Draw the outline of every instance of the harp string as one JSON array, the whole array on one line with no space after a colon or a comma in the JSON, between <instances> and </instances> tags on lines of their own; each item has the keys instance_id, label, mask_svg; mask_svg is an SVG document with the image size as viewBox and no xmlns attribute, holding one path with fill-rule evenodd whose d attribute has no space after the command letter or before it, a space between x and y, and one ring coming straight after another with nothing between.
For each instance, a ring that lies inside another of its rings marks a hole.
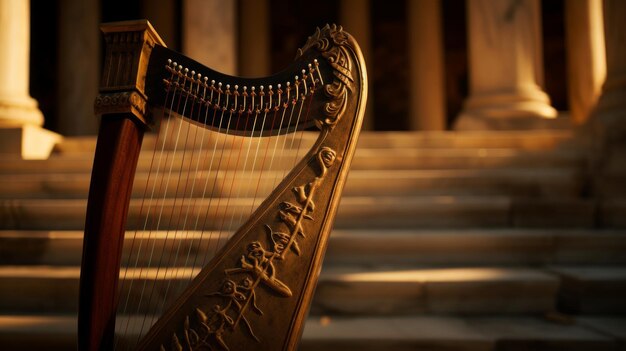
<instances>
[{"instance_id":1,"label":"harp string","mask_svg":"<svg viewBox=\"0 0 626 351\"><path fill-rule=\"evenodd\" d=\"M184 237L176 240L178 244L173 264L169 265L175 269L174 276L168 281L168 285L163 300L163 306L165 304L166 298L170 288L171 280L176 280L180 279L178 275L180 268L178 261L181 245L183 241L188 242L190 231L186 227L189 215L192 210L197 204L197 198L195 195L195 190L196 182L202 173L200 168L201 160L206 161L207 156L204 150L204 141L207 131L200 130L201 137L199 145L198 154L192 179L192 184L188 199L182 227L181 229ZM202 97L197 97L198 109L198 121L202 120L202 107L206 98L206 91L207 87L206 83L207 79L205 76L204 80ZM184 264L182 266L183 268L188 267L189 256L194 244L193 236L191 240L188 244L188 248ZM208 108L205 108L203 123L206 124L208 120ZM195 134L192 146L196 146L196 139L199 128L194 128ZM188 185L191 172L192 163L190 163L190 168L187 174L186 186ZM198 73L198 82L200 82L201 75ZM175 228L178 232L179 225ZM179 283L175 291L180 287ZM205 174L207 181L209 177ZM184 206L181 206L181 213L182 211ZM195 147L192 149L195 154ZM192 155L192 160L195 158ZM199 83L198 90L200 85Z\"/></svg>"},{"instance_id":2,"label":"harp string","mask_svg":"<svg viewBox=\"0 0 626 351\"><path fill-rule=\"evenodd\" d=\"M189 211L186 211L182 225L180 223L180 219L183 215L183 210L187 201L187 209L189 210L197 173L197 167L196 172L192 172L193 162L195 158L198 128L185 121L186 129L187 129L183 152L183 158L181 166L179 170L177 186L175 197L167 227L168 233L174 226L174 234L171 238L171 242L169 252L169 256L164 263L162 259L166 246L162 252L162 256L159 262L159 267L166 267L162 278L168 282L162 297L158 296L161 301L160 308L155 311L157 315L161 315L166 306L169 304L168 295L175 272L177 273L180 267L177 265L182 242L186 240L189 234L185 229ZM194 81L195 72L191 72L192 83L196 82L195 92L193 86L190 86L192 101L189 115L195 118L196 106L201 107L199 104L198 94L200 86L200 80ZM192 149L188 164L185 163L185 157L188 149ZM178 192L182 179L185 179L182 193ZM191 190L187 197L191 176L194 180L192 183ZM189 134L191 130L193 135L190 148L189 141ZM201 143L198 151L198 155L202 153L203 144ZM180 205L177 206L179 195L180 193ZM179 233L185 236L184 238L179 237ZM174 216L177 209L178 215ZM185 172L185 166L188 166ZM199 163L200 158L197 157Z\"/></svg>"},{"instance_id":3,"label":"harp string","mask_svg":"<svg viewBox=\"0 0 626 351\"><path fill-rule=\"evenodd\" d=\"M204 249L198 250L199 254L194 259L193 267L202 266L207 262L210 255L212 244L215 240L214 236L216 235L215 228L211 227L209 230L208 240L200 244L204 245ZM211 190L209 202L204 213L203 219L203 223L201 227L201 237L204 237L205 231L207 231L207 221L212 208L213 212L217 215L218 211L217 206L213 206L213 201L217 198L218 204L220 199L217 195L217 190L218 178L216 177ZM224 160L224 155L228 139L226 136L231 129L231 127L233 116L233 112L231 109L226 126L226 133L224 136L217 169L222 169L221 166ZM241 112L238 112L239 118L236 118L235 129L238 129L241 118ZM230 137L230 149L234 148L235 139ZM223 185L227 175L225 171L222 177L222 187ZM231 159L230 158L226 160L227 167L230 163ZM198 261L198 258L202 256L202 251L204 253L202 260ZM189 276L189 280L193 279L193 276ZM221 121L223 118L223 112L222 114Z\"/></svg>"},{"instance_id":4,"label":"harp string","mask_svg":"<svg viewBox=\"0 0 626 351\"><path fill-rule=\"evenodd\" d=\"M288 126L291 126L296 108L297 102L299 97L296 93L296 96L292 98L290 102L291 108L290 116L289 117ZM286 172L286 166L283 160L282 169L282 173L281 171L279 176L277 172L277 174L274 183L276 183L278 179L284 179ZM285 153L286 145L288 138L287 134L284 136L282 145L281 150L281 154L284 155ZM288 97L291 89L292 89L289 82L287 84Z\"/></svg>"},{"instance_id":5,"label":"harp string","mask_svg":"<svg viewBox=\"0 0 626 351\"><path fill-rule=\"evenodd\" d=\"M223 213L220 219L220 223L217 229L217 236L215 252L220 249L226 229L225 225L229 210L232 216L240 207L241 200L239 196L241 189L241 184L237 187L236 204L239 203L239 206L230 206L234 186L237 182L237 171L240 169L239 164L244 140L248 141L246 150L246 154L243 160L242 175L245 173L250 155L250 150L257 124L260 111L257 107L258 106L255 100L256 96L255 87L252 87L251 100L250 106L248 110L248 117L246 120L246 128L251 115L254 113L252 127L249 138L240 137L240 144L237 161L232 172L232 178L228 194L226 194L226 203L224 207ZM218 207L224 197L225 196L220 196L218 204Z\"/></svg>"},{"instance_id":6,"label":"harp string","mask_svg":"<svg viewBox=\"0 0 626 351\"><path fill-rule=\"evenodd\" d=\"M241 155L243 143L243 138L237 138L230 136L230 154L226 156L226 167L222 178L222 182L219 190L219 194L214 193L211 200L217 197L217 202L216 206L209 205L207 208L203 228L206 228L206 221L211 218L210 213L212 213L216 223L221 212L222 204L222 199L226 196L230 197L236 173L236 169ZM199 263L205 264L211 256L218 250L218 244L220 237L219 226L212 226L203 261ZM249 115L245 119L245 129L247 129L250 118L251 111L245 111L245 105L244 108L239 110L235 125L235 130L239 130L239 124L242 119L242 114L245 112ZM233 173L233 179L231 183L228 195L224 195L229 177L229 173ZM231 162L234 158L232 154L234 149L238 149L237 156L237 160L231 172ZM247 98L246 88L244 86L244 105ZM222 151L222 158L224 158L224 152L226 149L225 142ZM233 118L229 118L228 126L229 128ZM225 207L224 211L228 210ZM222 217L224 219L225 213Z\"/></svg>"},{"instance_id":7,"label":"harp string","mask_svg":"<svg viewBox=\"0 0 626 351\"><path fill-rule=\"evenodd\" d=\"M259 168L259 175L257 181L256 187L254 192L252 205L250 210L250 214L255 208L256 200L259 195L259 188L261 184L263 176L265 164L268 154L270 143L269 138L265 143L265 150L262 162ZM272 131L274 128L278 111L278 107L273 109L271 100L270 99L269 109L273 110L273 115L270 127ZM270 172L271 170L270 166L267 171ZM270 91L271 93L272 86L270 86ZM259 145L261 144L261 140L259 140Z\"/></svg>"},{"instance_id":8,"label":"harp string","mask_svg":"<svg viewBox=\"0 0 626 351\"><path fill-rule=\"evenodd\" d=\"M208 236L208 240L204 240L207 225L206 225L210 208L216 196L216 186L219 179L219 174L214 177L209 196L209 202L204 216L203 217L203 223L200 228L201 232L200 236L201 240L199 244L199 249L193 260L192 268L192 272L195 271L196 267L204 265L207 259L214 233L214 230L209 230ZM228 120L226 124L225 134L223 138L222 146L218 163L216 170L221 170L221 165L224 158L224 154L226 147L226 143L227 139L226 136L230 130L233 113L232 108L229 113ZM224 111L223 109L220 115L219 130L221 130L224 119ZM217 145L219 140L220 134L217 133L213 153L216 154ZM197 225L201 216L201 211L198 211L194 228L197 228ZM188 276L188 281L193 280L193 272ZM204 259L200 261L197 260L202 254L204 251ZM206 184L203 193L202 199L204 199L206 192ZM214 161L212 157L210 168L211 169ZM214 117L215 115L218 109L214 109ZM206 181L208 183L208 177ZM204 250L201 248L204 246Z\"/></svg>"},{"instance_id":9,"label":"harp string","mask_svg":"<svg viewBox=\"0 0 626 351\"><path fill-rule=\"evenodd\" d=\"M201 99L199 93L201 88L200 77L195 81L193 72L190 78L186 68L184 76L177 74L177 83L182 79L182 85L172 84L168 85L165 102L167 103L172 85L174 85L168 116L158 158L156 156L158 148L154 148L150 165L150 170L143 194L137 222L143 214L148 188L152 184L151 194L143 227L143 233L139 237L139 244L134 265L135 270L139 265L144 238L153 246L145 250L150 252L144 254L147 264L140 266L138 277L144 279L139 296L133 295L133 282L132 278L124 303L123 314L129 310L130 301L139 299L135 311L140 313L144 302L146 311L140 324L137 343L147 326L152 325L153 320L146 317L154 309L153 300L158 296L161 300L156 312L159 316L167 305L169 296L179 290L184 283L193 279L197 266L203 266L208 260L222 245L222 241L230 236L233 227L240 223L244 214L252 213L255 209L260 193L268 186L273 188L285 175L289 168L287 158L283 156L280 163L275 163L279 144L283 155L290 137L289 148L295 155L293 163L297 163L303 138L305 133L298 131L300 123L308 121L313 94L313 88L307 93L306 83L307 78L304 74L301 80L295 77L295 93L292 98L290 83L287 82L286 97L281 105L282 93L278 85L278 102L272 101L273 90L270 85L269 102L264 100L261 87L260 102L256 104L254 88L250 97L246 96L244 86L243 109L235 101L229 111L225 128L226 134L222 136L225 112L230 106L228 99L229 94L223 94L221 89L210 88L211 96L205 103L206 93L206 77ZM211 126L216 126L215 122L219 108L219 119L211 153L204 152L206 131L201 130L198 154L194 148L197 144L199 127L188 127L181 142L181 134L184 118L179 118L177 128L173 125L172 111L181 111L180 106L184 95L184 101L181 114L207 126L208 117L212 115ZM238 113L235 129L239 130L239 123L242 119L242 113L246 113L244 130L250 130L250 137L241 137L229 135L229 131L236 108ZM280 113L280 120L269 160L267 171L271 172L276 164L277 170L268 176L264 176L272 138L264 139L266 125L273 131ZM202 211L196 210L198 202L203 205L208 194L209 199L202 225L199 227ZM164 294L155 294L157 285L161 278L168 280ZM183 265L178 265L183 241L188 246ZM165 147L169 137L173 138L175 133L173 152L165 153ZM196 189L201 187L196 184L205 173L204 185L201 197L196 196ZM132 241L131 252L136 245L139 230L135 229ZM226 157L226 170L220 174L226 150L232 151ZM208 218L221 222L218 226L207 227ZM123 285L130 274L129 270L132 264L125 267ZM131 330L129 317L124 328L124 336ZM181 143L183 144L182 159L175 157ZM168 200L169 188L174 186L176 182L173 198ZM154 181L150 182L154 168L155 159L158 159ZM181 163L178 172L173 171L174 163ZM155 193L163 193L163 198L155 201ZM230 202L236 185L237 187L234 204ZM292 137L282 133L286 124L285 132L293 130ZM251 161L252 142L257 142ZM161 250L156 249L157 236L159 236ZM150 292L146 294L149 279L152 280ZM156 139L155 146L159 145L161 137L160 132ZM177 181L172 181L172 173L178 173ZM221 191L216 191L216 187L222 179ZM248 213L246 204L246 197L251 203ZM234 150L237 154L235 164L231 167L234 156ZM298 93L301 83L304 87L304 93ZM222 96L226 95L226 103L220 104ZM195 222L189 215L195 209ZM151 226L146 237L145 233L149 222ZM217 92L217 103L213 98L213 92ZM246 112L246 99L251 100ZM192 151L187 151L191 139ZM208 169L204 174L208 157L209 153ZM211 205L217 196L217 206ZM164 233L158 231L164 223ZM159 256L156 271L153 266ZM187 269L190 261L194 261L191 268ZM224 140L219 151L220 138ZM309 77L315 86L312 73ZM224 224L230 216L228 227ZM217 162L218 166L214 173L213 168ZM214 178L210 186L208 178ZM260 146L265 141L264 151ZM196 253L192 256L192 249L196 249ZM164 212L166 207L170 208L169 212ZM205 243L207 250L201 250ZM163 170L160 169L165 157ZM260 128L257 136L257 128L260 123ZM258 119L263 112L262 121ZM251 121L252 129L247 127ZM194 246L196 239L200 244ZM210 105L214 108L210 114ZM271 122L267 122L269 113ZM245 157L241 160L245 148ZM237 222L234 218L239 213ZM204 240L207 233L209 240ZM201 234L196 235L199 228ZM279 171L282 167L282 177ZM307 96L312 97L305 101ZM173 109L176 100L176 109ZM285 124L288 115L289 121ZM167 129L172 129L170 134ZM262 159L258 160L261 153ZM172 280L177 280L173 285ZM186 171L186 177L182 174ZM258 176L255 180L255 172ZM224 199L226 203L222 206Z\"/></svg>"},{"instance_id":10,"label":"harp string","mask_svg":"<svg viewBox=\"0 0 626 351\"><path fill-rule=\"evenodd\" d=\"M302 149L302 143L304 136L304 132L300 132L300 136L298 139L298 144L295 150L294 164L295 163L297 163L300 158L300 153ZM312 91L309 96L308 102L305 115L305 121L308 121L310 118L310 109L313 102L314 95L313 91ZM304 104L304 98L303 96L303 100L302 104Z\"/></svg>"},{"instance_id":11,"label":"harp string","mask_svg":"<svg viewBox=\"0 0 626 351\"><path fill-rule=\"evenodd\" d=\"M223 113L222 113L218 127L217 133L214 133L215 140L212 151L208 169L205 174L205 181L200 199L200 203L203 203L206 195L206 191L208 186L208 182L211 177L213 164L215 157L223 120ZM203 96L202 103L205 107L204 124L207 124L209 113L210 99L208 103L204 102L206 98L206 82L207 78L205 77L204 91ZM191 256L191 253L194 246L196 237L194 236L190 241L183 267L188 267ZM200 215L198 210L196 216L191 232L195 234L197 232ZM194 263L188 277L188 282L193 276L193 272L195 269L195 263L200 252L199 249L194 257ZM179 291L183 282L184 275L179 278L177 273L176 277L179 281L177 289ZM204 138L210 131L202 131L201 148L204 144ZM193 207L196 208L198 203L198 197L193 196ZM211 125L215 125L216 110L213 108L213 115ZM199 238L198 237L199 242L198 246L202 246L204 230ZM199 174L198 169L201 157L198 157L198 163L196 166L196 174ZM203 164L207 164L207 154L203 155ZM217 175L214 178L213 185L217 180ZM188 208L187 212L191 212L191 208ZM234 103L236 106L236 97Z\"/></svg>"},{"instance_id":12,"label":"harp string","mask_svg":"<svg viewBox=\"0 0 626 351\"><path fill-rule=\"evenodd\" d=\"M170 82L167 86L166 100L166 107L168 96L170 99L169 108L164 131L161 124L157 135L148 174L148 180L145 185L136 223L140 223L144 213L145 208L146 214L143 226L136 225L128 254L129 258L136 257L134 263L127 261L123 273L123 278L120 285L120 292L127 290L127 294L122 295L123 303L118 306L124 306L121 310L121 315L124 316L121 337L128 336L130 325L130 319L128 315L133 288L137 276L140 278L144 276L144 269L143 264L139 269L138 274L131 278L128 277L130 270L137 271L142 254L142 249L145 241L149 242L152 237L151 233L146 237L146 230L147 228L157 184L160 183L155 179L152 183L151 195L146 208L146 195L153 172L157 178L162 164L165 147L167 143L171 115L175 100L178 101L177 107L180 103L180 99L176 99L176 93L179 89L179 76L175 73L177 68L179 71L183 66L178 66L174 62L171 71ZM139 229L141 227L141 234L139 237L139 245L134 253ZM154 171L154 162L158 152L158 159L156 167L156 171ZM121 338L117 337L115 344L116 349ZM159 151L159 142L161 142L161 146Z\"/></svg>"},{"instance_id":13,"label":"harp string","mask_svg":"<svg viewBox=\"0 0 626 351\"><path fill-rule=\"evenodd\" d=\"M169 187L174 165L176 160L175 154L178 149L183 123L183 119L179 118L177 131L172 154L173 154L167 173L167 177L165 181L165 188L158 211L156 226L154 231L158 233L163 217L167 198L167 194ZM151 290L147 297L147 309L149 309L154 295L154 288L157 283L161 269L161 265L159 264L153 277L152 289ZM180 91L185 93L185 101L183 105L182 114L183 116L185 114L189 100L190 94L189 90L185 90L185 86L187 82L188 69L185 68L185 73L183 83L183 87ZM148 284L149 277L147 276L144 280L140 294L136 312L139 313L143 304L146 293L146 287ZM155 244L154 241L152 247L148 260L147 266L150 267L154 258ZM148 315L146 312L143 316L139 333L141 335L143 334ZM163 256L163 252L167 244L170 232L167 230L165 236L164 243L159 260L161 263ZM183 163L185 156L185 150L183 150ZM175 203L177 198L175 195L174 201Z\"/></svg>"},{"instance_id":14,"label":"harp string","mask_svg":"<svg viewBox=\"0 0 626 351\"><path fill-rule=\"evenodd\" d=\"M261 86L260 101L255 107L255 117L253 126L250 137L248 140L248 146L241 175L238 182L237 193L234 198L241 202L236 211L235 209L231 210L230 222L227 227L220 228L220 242L228 237L234 225L240 224L244 211L244 201L248 195L248 189L244 188L248 177L251 183L255 182L253 180L254 171L258 157L259 147L261 143L261 137L264 131L268 111L263 100L264 97L263 86ZM256 147L252 161L252 165L248 174L246 174L247 170L247 165L250 158L250 150L253 142L256 142ZM263 116L259 132L257 137L255 140L255 131L258 117L262 110L263 112ZM234 219L237 214L239 211L239 217L236 223ZM241 193L243 188L245 192L243 197ZM227 203L230 199L230 195L227 201Z\"/></svg>"},{"instance_id":15,"label":"harp string","mask_svg":"<svg viewBox=\"0 0 626 351\"><path fill-rule=\"evenodd\" d=\"M276 112L278 109L282 109L281 119L279 125L277 135L274 139L274 144L272 152L272 155L270 159L270 163L268 168L268 172L272 172L277 173L277 171L273 171L273 165L274 161L279 140L281 139L282 130L285 119L285 115L289 105L289 97L287 97L281 105L280 100ZM268 187L272 188L275 186L277 178L275 174L273 179L271 183L268 183ZM283 92L279 83L278 88L279 99L282 98L282 94Z\"/></svg>"}]
</instances>

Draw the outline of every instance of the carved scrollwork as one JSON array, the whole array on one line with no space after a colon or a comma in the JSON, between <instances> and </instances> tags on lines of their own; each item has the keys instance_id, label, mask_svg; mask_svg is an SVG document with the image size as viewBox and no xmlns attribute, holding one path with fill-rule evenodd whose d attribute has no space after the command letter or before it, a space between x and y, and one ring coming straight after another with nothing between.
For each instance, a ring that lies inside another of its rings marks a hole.
<instances>
[{"instance_id":1,"label":"carved scrollwork","mask_svg":"<svg viewBox=\"0 0 626 351\"><path fill-rule=\"evenodd\" d=\"M310 182L293 188L294 201L282 201L277 208L278 222L288 230L276 230L266 223L260 230L265 232L266 238L253 241L245 245L245 251L235 263L233 268L229 268L224 271L224 278L214 291L203 296L211 303L196 307L194 316L187 316L180 332L172 335L170 348L161 345L161 350L215 350L230 351L224 336L237 332L240 328L250 337L259 342L263 342L255 335L253 325L249 319L250 312L263 317L263 312L258 305L260 292L264 297L292 298L293 294L289 286L280 279L279 270L289 266L286 254L293 253L292 259L301 256L302 252L299 241L306 238L306 223L314 221L313 213L315 208L314 199L315 191L321 186L329 168L335 164L338 158L336 152L328 147L322 147L314 154L311 164L317 166L316 175Z\"/></svg>"},{"instance_id":2,"label":"carved scrollwork","mask_svg":"<svg viewBox=\"0 0 626 351\"><path fill-rule=\"evenodd\" d=\"M343 31L342 27L335 24L328 24L321 29L317 27L314 34L308 37L307 41L303 47L298 50L298 56L301 56L304 52L313 47L322 52L327 51L332 45L342 46L346 45L348 41L348 37L347 33Z\"/></svg>"},{"instance_id":3,"label":"carved scrollwork","mask_svg":"<svg viewBox=\"0 0 626 351\"><path fill-rule=\"evenodd\" d=\"M315 33L309 37L303 48L298 50L298 56L301 56L306 51L313 48L319 51L333 69L333 80L324 87L325 95L331 100L324 107L324 112L325 118L318 120L319 128L333 128L347 107L348 93L354 91L354 79L351 72L352 66L351 57L348 50L349 38L348 34L342 30L342 26L332 25L327 25L321 29L317 28Z\"/></svg>"},{"instance_id":4,"label":"carved scrollwork","mask_svg":"<svg viewBox=\"0 0 626 351\"><path fill-rule=\"evenodd\" d=\"M95 101L95 108L96 114L120 113L137 111L143 116L146 112L146 99L137 92L133 91L128 92L108 93L98 95Z\"/></svg>"}]
</instances>

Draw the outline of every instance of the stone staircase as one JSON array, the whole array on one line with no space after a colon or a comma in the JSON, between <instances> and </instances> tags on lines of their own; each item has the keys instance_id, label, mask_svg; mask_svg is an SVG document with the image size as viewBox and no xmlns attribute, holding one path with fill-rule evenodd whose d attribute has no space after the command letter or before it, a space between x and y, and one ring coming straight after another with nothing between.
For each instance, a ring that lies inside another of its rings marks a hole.
<instances>
[{"instance_id":1,"label":"stone staircase","mask_svg":"<svg viewBox=\"0 0 626 351\"><path fill-rule=\"evenodd\" d=\"M625 192L594 197L594 181L589 173L590 147L567 131L466 133L363 133L344 194L300 350L626 350L626 199ZM26 161L0 157L0 350L65 350L74 349L79 272L85 207L95 140L91 138L73 138L65 141L48 161ZM137 181L145 181L149 160L140 159ZM252 198L233 199L237 206L249 208ZM172 157L181 168L185 161L172 150ZM165 205L165 211L176 211L176 204ZM160 236L150 238L159 246ZM180 240L192 240L194 232ZM221 177L218 172L204 177Z\"/></svg>"}]
</instances>

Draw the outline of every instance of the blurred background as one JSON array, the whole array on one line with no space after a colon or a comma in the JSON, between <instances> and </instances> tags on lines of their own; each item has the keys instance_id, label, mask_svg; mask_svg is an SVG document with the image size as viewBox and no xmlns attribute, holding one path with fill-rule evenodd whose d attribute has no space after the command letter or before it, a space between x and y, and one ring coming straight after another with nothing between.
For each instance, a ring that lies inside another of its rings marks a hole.
<instances>
[{"instance_id":1,"label":"blurred background","mask_svg":"<svg viewBox=\"0 0 626 351\"><path fill-rule=\"evenodd\" d=\"M322 0L308 2L281 0L0 0L0 335L0 350L69 350L75 342L77 297L84 214L98 121L93 115L93 103L98 90L103 46L98 23L148 18L169 47L224 73L245 76L266 76L286 66L316 27L335 22L357 38L366 59L371 89L364 127L301 346L307 350L626 350L626 15L626 2L618 0Z\"/></svg>"}]
</instances>

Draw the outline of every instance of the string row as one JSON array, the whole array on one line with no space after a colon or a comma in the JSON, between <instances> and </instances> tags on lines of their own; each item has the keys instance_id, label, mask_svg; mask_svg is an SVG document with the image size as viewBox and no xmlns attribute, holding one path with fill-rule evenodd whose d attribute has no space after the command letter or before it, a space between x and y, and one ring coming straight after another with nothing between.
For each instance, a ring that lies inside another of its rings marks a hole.
<instances>
[{"instance_id":1,"label":"string row","mask_svg":"<svg viewBox=\"0 0 626 351\"><path fill-rule=\"evenodd\" d=\"M127 231L128 245L124 255L125 266L121 272L119 314L117 330L116 349L134 346L167 307L223 245L246 215L250 215L256 208L260 194L264 194L268 187L274 187L297 161L301 144L303 132L284 135L287 131L298 130L298 125L309 118L308 114L314 92L323 82L316 59L291 82L276 85L243 87L216 82L168 59L165 70L168 77L163 79L165 90L165 111L151 156L148 177L144 187L134 231ZM212 130L196 127L177 115L184 116L203 125L212 126ZM287 162L276 162L275 158L287 155L287 149L296 155ZM267 130L273 130L275 136L263 144L260 140ZM245 130L245 137L228 135L234 130ZM194 149L187 145L198 145Z\"/></svg>"}]
</instances>

